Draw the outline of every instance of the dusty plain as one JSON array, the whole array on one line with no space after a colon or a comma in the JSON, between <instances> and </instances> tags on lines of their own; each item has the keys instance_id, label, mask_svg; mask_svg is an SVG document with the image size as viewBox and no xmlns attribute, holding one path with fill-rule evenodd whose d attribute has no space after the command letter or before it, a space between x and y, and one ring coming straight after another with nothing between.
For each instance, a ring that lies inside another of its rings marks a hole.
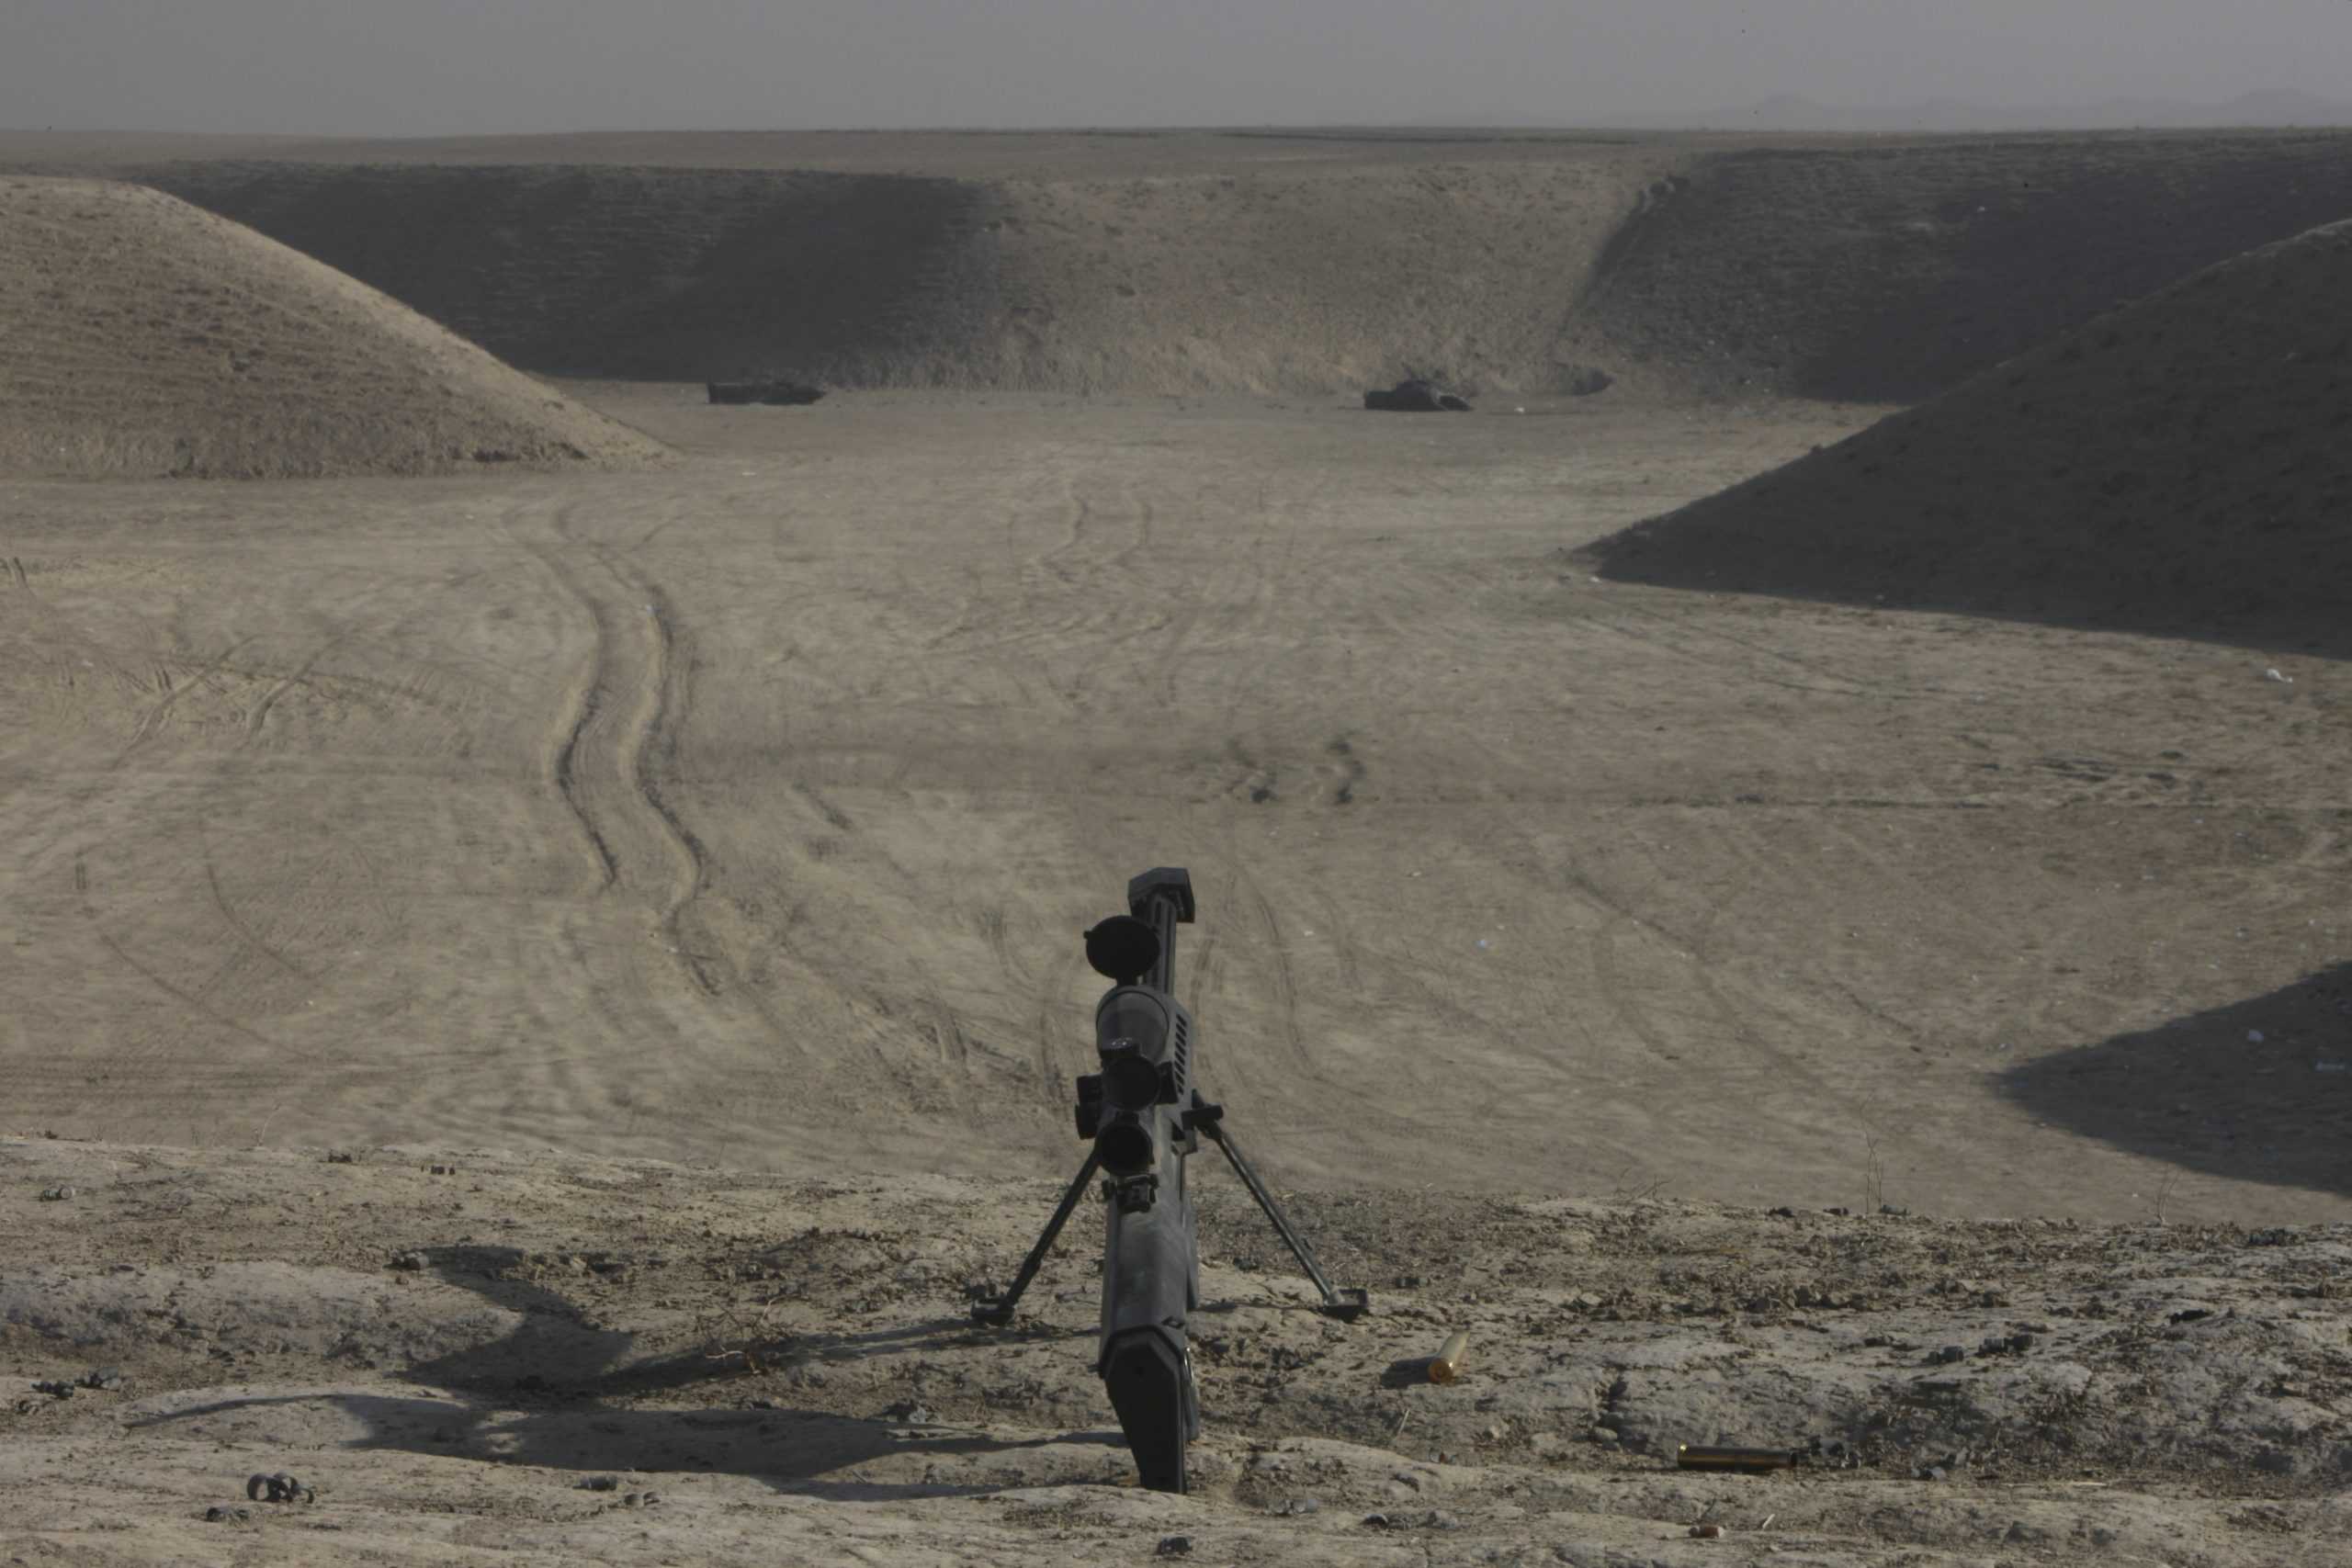
<instances>
[{"instance_id":1,"label":"dusty plain","mask_svg":"<svg viewBox=\"0 0 2352 1568\"><path fill-rule=\"evenodd\" d=\"M676 381L565 380L563 393L680 454L649 470L231 483L0 480L0 1371L119 1384L0 1400L0 1469L20 1501L0 1538L24 1562L1105 1562L1188 1538L1192 1561L2245 1564L2341 1561L2352 1375L2344 1280L2352 1200L2352 814L2341 660L2296 638L1974 615L1600 580L1588 546L1849 436L1885 409L1795 399L1742 370L1680 396L1662 371L1634 398L1498 389L1468 417L1387 420L1295 387L1169 395L873 387L797 411L714 409ZM1211 1172L1202 1493L1182 1500L1135 1492L1087 1361L1093 1285L1083 1220L1012 1335L961 1327L964 1284L1007 1272L1080 1155L1066 1101L1091 1053L1080 933L1151 863L1189 865L1202 901L1181 959L1208 1081L1332 1258L1383 1309L1349 1330L1316 1320L1227 1184ZM1676 1441L1796 1442L1853 1441L1864 1463L1770 1480L1678 1477ZM1465 1322L1482 1350L1461 1385L1412 1384L1411 1361ZM313 1504L247 1504L244 1477L285 1469L322 1489ZM1636 204L1648 166L1578 186Z\"/></svg>"}]
</instances>

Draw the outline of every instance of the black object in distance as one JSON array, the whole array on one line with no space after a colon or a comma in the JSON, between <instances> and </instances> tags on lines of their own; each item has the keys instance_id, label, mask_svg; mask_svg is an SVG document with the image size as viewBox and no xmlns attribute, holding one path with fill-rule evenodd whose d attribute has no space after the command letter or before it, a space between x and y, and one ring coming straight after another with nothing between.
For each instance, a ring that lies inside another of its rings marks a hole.
<instances>
[{"instance_id":1,"label":"black object in distance","mask_svg":"<svg viewBox=\"0 0 2352 1568\"><path fill-rule=\"evenodd\" d=\"M1187 1491L1186 1445L1199 1433L1199 1404L1187 1325L1199 1302L1196 1216L1187 1188L1187 1162L1204 1135L1216 1144L1322 1297L1322 1312L1349 1322L1370 1307L1364 1290L1334 1288L1225 1126L1225 1108L1205 1099L1193 1082L1196 1033L1191 1015L1175 998L1176 926L1193 921L1196 908L1188 873L1163 866L1133 877L1128 887L1128 913L1104 920L1084 933L1089 963L1114 984L1095 1010L1099 1071L1078 1079L1077 1128L1092 1147L1007 1292L975 1303L972 1314L983 1323L1006 1324L1083 1194L1099 1173L1107 1213L1097 1365L1146 1488L1171 1492Z\"/></svg>"},{"instance_id":2,"label":"black object in distance","mask_svg":"<svg viewBox=\"0 0 2352 1568\"><path fill-rule=\"evenodd\" d=\"M824 397L824 389L817 386L791 381L773 380L705 383L709 403L739 405L759 404L788 406L812 404Z\"/></svg>"},{"instance_id":3,"label":"black object in distance","mask_svg":"<svg viewBox=\"0 0 2352 1568\"><path fill-rule=\"evenodd\" d=\"M1367 410L1419 412L1472 412L1470 403L1464 398L1425 379L1412 378L1400 381L1388 389L1369 389L1363 395L1363 405Z\"/></svg>"}]
</instances>

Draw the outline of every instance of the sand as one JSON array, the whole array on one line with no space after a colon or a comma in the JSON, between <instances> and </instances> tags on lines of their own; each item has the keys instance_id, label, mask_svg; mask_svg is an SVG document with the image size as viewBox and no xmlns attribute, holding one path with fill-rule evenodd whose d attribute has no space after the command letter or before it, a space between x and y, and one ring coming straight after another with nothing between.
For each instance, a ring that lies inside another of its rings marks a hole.
<instances>
[{"instance_id":1,"label":"sand","mask_svg":"<svg viewBox=\"0 0 2352 1568\"><path fill-rule=\"evenodd\" d=\"M1002 1274L1054 1198L1050 1185L959 1181L920 1173L807 1181L655 1165L410 1147L219 1153L41 1141L0 1144L0 1248L30 1260L0 1277L0 1349L24 1392L0 1408L0 1474L17 1496L0 1541L31 1562L215 1561L1083 1562L1138 1559L1469 1564L1519 1556L1580 1564L2124 1562L2322 1565L2341 1558L2345 1301L2324 1286L2352 1259L2348 1232L1778 1213L1659 1201L1348 1193L1298 1204L1335 1272L1371 1287L1374 1314L1346 1328L1318 1318L1229 1179L1204 1179L1204 1306L1193 1321L1206 1424L1186 1497L1138 1492L1092 1373L1091 1215L1085 1215L1008 1330L969 1325L965 1287ZM1851 1443L1858 1465L1749 1477L1678 1473L1678 1442L1801 1448L1815 1438ZM1453 1328L1469 1326L1471 1351L1458 1382L1433 1387L1419 1371ZM247 1501L250 1475L289 1472L316 1496L281 1505Z\"/></svg>"},{"instance_id":2,"label":"sand","mask_svg":"<svg viewBox=\"0 0 2352 1568\"><path fill-rule=\"evenodd\" d=\"M499 463L619 465L658 458L658 445L593 412L320 262L152 189L112 182L0 177L0 472L17 476L246 478L446 472Z\"/></svg>"},{"instance_id":3,"label":"sand","mask_svg":"<svg viewBox=\"0 0 2352 1568\"><path fill-rule=\"evenodd\" d=\"M2328 1563L2342 1555L2352 956L2342 650L2143 610L2161 578L2127 550L2103 600L1926 599L1904 558L1879 580L1707 578L1781 542L1673 557L1701 576L1626 581L1594 570L1593 547L1694 502L1659 538L1760 494L1796 561L1836 561L1879 494L1820 477L2017 431L2003 399L2045 388L2049 440L2106 466L2100 441L2143 420L2168 443L2146 465L2142 545L2171 539L2192 468L2233 512L2289 461L2331 475L2322 367L2260 356L2325 347L2336 235L2260 254L2059 343L1893 423L1662 347L1656 378L1573 399L1533 380L1466 417L1367 415L1342 374L1371 365L1382 311L1440 347L1483 321L1507 372L1622 320L1604 300L1684 159L1737 148L1250 141L1227 166L1198 138L1116 151L1074 137L1026 175L999 138L826 182L743 164L675 185L607 163L572 204L547 172L348 173L351 152L191 174L314 221L318 193L517 196L526 233L641 197L678 249L578 230L578 253L516 241L459 253L490 332L663 353L662 259L717 255L757 227L697 227L766 189L836 214L948 224L972 186L1062 214L1029 278L1065 279L1032 355L948 306L993 297L927 267L823 296L877 312L837 329L842 354L926 342L993 367L951 389L899 368L796 410L709 407L691 384L568 381L563 396L677 454L667 465L233 483L0 478L0 1470L16 1497L3 1541L27 1561ZM1350 1329L1301 1312L1303 1294L1221 1172L1206 1171L1200 1495L1140 1494L1086 1358L1095 1285L1084 1214L1014 1333L964 1326L965 1288L1003 1278L1080 1155L1067 1109L1098 983L1080 947L1135 871L1189 865L1201 894L1180 988L1202 1021L1202 1075L1343 1280L1373 1290L1376 1315ZM2029 468L1963 525L2012 590L2061 558L2037 541L2116 526L2090 489L2051 488ZM1521 243L1476 297L1404 310L1429 277L1317 249L1456 210L1481 242ZM1764 1482L1684 1477L1676 1441L1853 1443L1862 1462ZM1310 265L1339 292L1293 337L1271 342L1216 288ZM1154 257L1179 275L1131 341L1079 286ZM1277 189L1249 222L1177 245L1205 191ZM1444 1389L1410 1383L1414 1359L1468 1325L1468 1375ZM276 1470L322 1488L314 1502L249 1504L245 1480ZM1558 210L1517 239L1502 197L1561 192ZM2245 550L2161 558L2226 586ZM743 351L815 328L778 304ZM897 254L847 223L826 254Z\"/></svg>"}]
</instances>

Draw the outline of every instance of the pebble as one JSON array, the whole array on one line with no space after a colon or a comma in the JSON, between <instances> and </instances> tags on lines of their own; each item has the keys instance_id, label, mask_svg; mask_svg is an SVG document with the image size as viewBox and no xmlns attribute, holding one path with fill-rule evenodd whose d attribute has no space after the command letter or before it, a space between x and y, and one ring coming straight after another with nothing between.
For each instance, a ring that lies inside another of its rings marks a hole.
<instances>
[{"instance_id":1,"label":"pebble","mask_svg":"<svg viewBox=\"0 0 2352 1568\"><path fill-rule=\"evenodd\" d=\"M422 1251L412 1250L396 1255L390 1261L390 1266L393 1269L406 1271L422 1270L427 1267L428 1259Z\"/></svg>"},{"instance_id":2,"label":"pebble","mask_svg":"<svg viewBox=\"0 0 2352 1568\"><path fill-rule=\"evenodd\" d=\"M1289 1498L1271 1508L1270 1513L1277 1517L1311 1515L1320 1511L1322 1505L1317 1498Z\"/></svg>"},{"instance_id":3,"label":"pebble","mask_svg":"<svg viewBox=\"0 0 2352 1568\"><path fill-rule=\"evenodd\" d=\"M251 1519L251 1510L243 1507L227 1507L214 1506L208 1508L204 1516L205 1520L212 1522L241 1521Z\"/></svg>"},{"instance_id":4,"label":"pebble","mask_svg":"<svg viewBox=\"0 0 2352 1568\"><path fill-rule=\"evenodd\" d=\"M1170 1535L1160 1538L1157 1547L1157 1554L1162 1556L1179 1556L1190 1554L1193 1546L1191 1537L1183 1535Z\"/></svg>"},{"instance_id":5,"label":"pebble","mask_svg":"<svg viewBox=\"0 0 2352 1568\"><path fill-rule=\"evenodd\" d=\"M40 1201L57 1201L70 1200L78 1195L78 1190L71 1185L56 1185L42 1190L39 1195Z\"/></svg>"},{"instance_id":6,"label":"pebble","mask_svg":"<svg viewBox=\"0 0 2352 1568\"><path fill-rule=\"evenodd\" d=\"M1383 1529L1391 1528L1392 1521L1387 1514L1375 1512L1364 1517L1362 1522L1366 1527Z\"/></svg>"}]
</instances>

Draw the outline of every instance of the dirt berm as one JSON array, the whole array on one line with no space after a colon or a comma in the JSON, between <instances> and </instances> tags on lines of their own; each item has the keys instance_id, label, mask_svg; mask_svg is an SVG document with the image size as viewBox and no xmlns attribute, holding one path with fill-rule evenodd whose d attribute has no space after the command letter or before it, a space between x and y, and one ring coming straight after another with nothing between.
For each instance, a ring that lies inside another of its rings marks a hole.
<instances>
[{"instance_id":1,"label":"dirt berm","mask_svg":"<svg viewBox=\"0 0 2352 1568\"><path fill-rule=\"evenodd\" d=\"M441 472L497 463L637 463L659 457L661 445L569 400L367 287L257 233L149 188L95 181L0 177L0 474L65 477L304 477Z\"/></svg>"},{"instance_id":2,"label":"dirt berm","mask_svg":"<svg viewBox=\"0 0 2352 1568\"><path fill-rule=\"evenodd\" d=\"M1771 473L1600 542L1590 552L1617 581L1994 615L2105 628L2206 637L2263 648L2352 655L2345 585L2352 573L2352 222L2324 228L2214 266L2136 305L2101 317L1947 395Z\"/></svg>"},{"instance_id":3,"label":"dirt berm","mask_svg":"<svg viewBox=\"0 0 2352 1568\"><path fill-rule=\"evenodd\" d=\"M956 138L899 138L853 157L841 138L676 136L614 150L591 138L481 142L450 164L430 147L316 145L281 158L113 165L349 272L515 364L541 372L682 380L790 373L842 385L1144 392L1350 393L1418 374L1483 390L1565 391L1587 367L1617 377L1613 397L1794 395L1836 400L1908 401L1932 395L2102 310L2238 253L2352 214L2352 140L2337 133L2233 133L1731 141L1719 137L1541 138L1480 142L1364 135L1044 138L1028 164L973 165Z\"/></svg>"}]
</instances>

